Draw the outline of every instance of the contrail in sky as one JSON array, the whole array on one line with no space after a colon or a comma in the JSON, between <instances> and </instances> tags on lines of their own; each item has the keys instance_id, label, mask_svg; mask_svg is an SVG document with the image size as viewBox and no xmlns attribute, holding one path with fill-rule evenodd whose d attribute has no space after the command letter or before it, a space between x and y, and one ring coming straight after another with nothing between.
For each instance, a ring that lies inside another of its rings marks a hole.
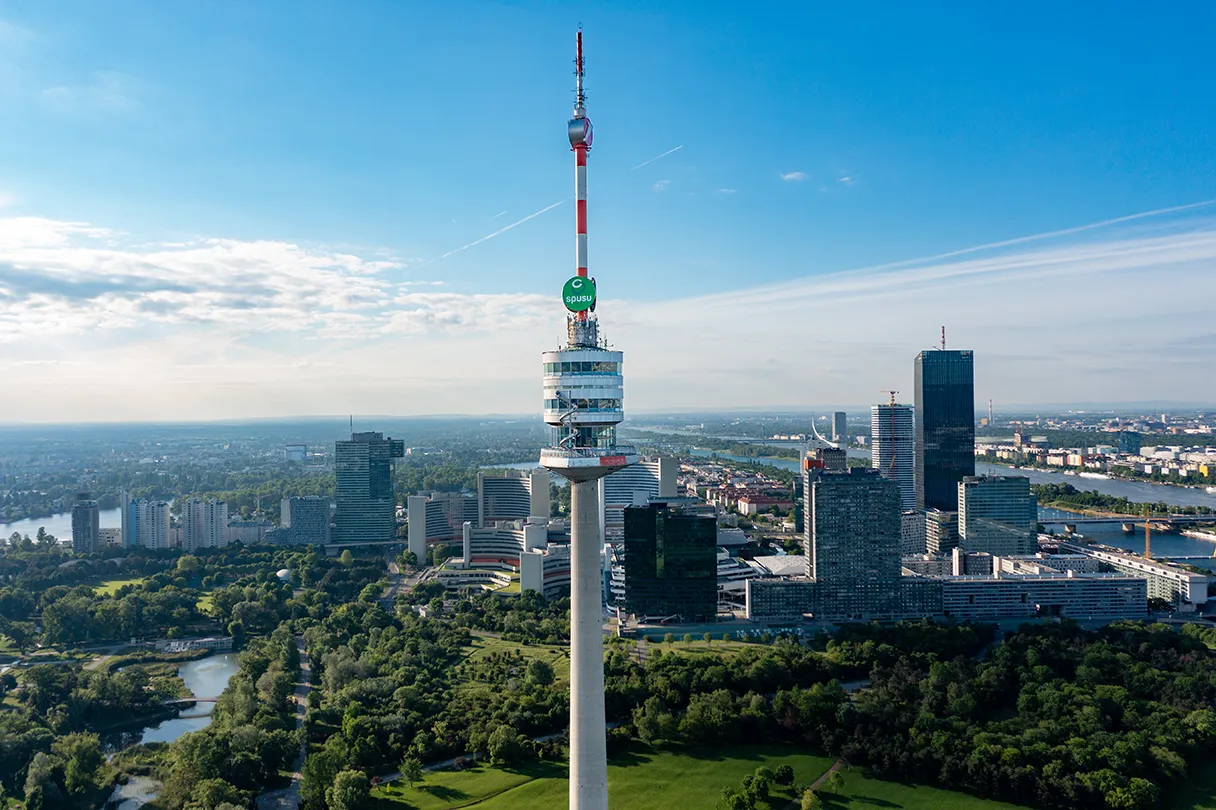
<instances>
[{"instance_id":1,"label":"contrail in sky","mask_svg":"<svg viewBox=\"0 0 1216 810\"><path fill-rule=\"evenodd\" d=\"M1216 204L1216 199L1203 201L1128 215L1075 227L1005 240L966 248L930 256L906 260L865 268L864 272L891 269L905 265L954 257L971 253L1051 238L1070 235L1121 223L1208 206Z\"/></svg>"},{"instance_id":2,"label":"contrail in sky","mask_svg":"<svg viewBox=\"0 0 1216 810\"><path fill-rule=\"evenodd\" d=\"M501 212L500 212L492 217L491 219L495 219L509 212L507 211L509 210L505 210Z\"/></svg>"},{"instance_id":3,"label":"contrail in sky","mask_svg":"<svg viewBox=\"0 0 1216 810\"><path fill-rule=\"evenodd\" d=\"M504 233L562 204L563 201L558 201L542 209L504 227L463 246L452 250L444 254L434 261L441 260L468 249Z\"/></svg>"},{"instance_id":4,"label":"contrail in sky","mask_svg":"<svg viewBox=\"0 0 1216 810\"><path fill-rule=\"evenodd\" d=\"M629 170L633 171L660 159L677 151L683 148L683 144L676 147L645 161Z\"/></svg>"}]
</instances>

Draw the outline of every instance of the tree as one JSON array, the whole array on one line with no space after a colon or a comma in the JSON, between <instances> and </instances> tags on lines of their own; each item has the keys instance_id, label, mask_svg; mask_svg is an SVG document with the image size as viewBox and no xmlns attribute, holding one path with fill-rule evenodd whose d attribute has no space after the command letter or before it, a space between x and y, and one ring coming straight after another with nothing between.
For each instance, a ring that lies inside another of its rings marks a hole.
<instances>
[{"instance_id":1,"label":"tree","mask_svg":"<svg viewBox=\"0 0 1216 810\"><path fill-rule=\"evenodd\" d=\"M353 556L350 549L344 549L340 555L339 560L343 566L350 567L353 563Z\"/></svg>"},{"instance_id":2,"label":"tree","mask_svg":"<svg viewBox=\"0 0 1216 810\"><path fill-rule=\"evenodd\" d=\"M777 784L788 786L793 784L795 775L792 766L788 764L782 764L775 769L774 780Z\"/></svg>"},{"instance_id":3,"label":"tree","mask_svg":"<svg viewBox=\"0 0 1216 810\"><path fill-rule=\"evenodd\" d=\"M730 641L731 639L731 634L729 633L723 633L722 636L722 640L725 641Z\"/></svg>"},{"instance_id":4,"label":"tree","mask_svg":"<svg viewBox=\"0 0 1216 810\"><path fill-rule=\"evenodd\" d=\"M361 810L366 804L369 797L370 787L369 780L363 772L349 769L338 772L334 779L333 784L326 791L326 799L330 810Z\"/></svg>"},{"instance_id":5,"label":"tree","mask_svg":"<svg viewBox=\"0 0 1216 810\"><path fill-rule=\"evenodd\" d=\"M185 805L184 810L221 810L225 805L241 807L246 806L248 799L248 794L238 789L222 779L213 778L199 781L190 794L190 798Z\"/></svg>"},{"instance_id":6,"label":"tree","mask_svg":"<svg viewBox=\"0 0 1216 810\"><path fill-rule=\"evenodd\" d=\"M843 776L839 770L833 770L829 776L827 782L828 788L834 793L840 793L844 787L844 780Z\"/></svg>"},{"instance_id":7,"label":"tree","mask_svg":"<svg viewBox=\"0 0 1216 810\"><path fill-rule=\"evenodd\" d=\"M691 643L695 640L691 633L686 633L683 638L684 643Z\"/></svg>"},{"instance_id":8,"label":"tree","mask_svg":"<svg viewBox=\"0 0 1216 810\"><path fill-rule=\"evenodd\" d=\"M807 788L802 794L800 802L800 810L823 810L824 805L822 800L813 789Z\"/></svg>"},{"instance_id":9,"label":"tree","mask_svg":"<svg viewBox=\"0 0 1216 810\"><path fill-rule=\"evenodd\" d=\"M527 678L529 682L542 686L546 686L552 684L554 677L554 671L552 666L548 661L541 659L532 659L527 668Z\"/></svg>"},{"instance_id":10,"label":"tree","mask_svg":"<svg viewBox=\"0 0 1216 810\"><path fill-rule=\"evenodd\" d=\"M663 642L669 644L674 643L675 639L674 634L670 633L666 633L663 638Z\"/></svg>"},{"instance_id":11,"label":"tree","mask_svg":"<svg viewBox=\"0 0 1216 810\"><path fill-rule=\"evenodd\" d=\"M705 632L703 637L704 641L708 644L712 642L713 638L713 634L709 631Z\"/></svg>"},{"instance_id":12,"label":"tree","mask_svg":"<svg viewBox=\"0 0 1216 810\"><path fill-rule=\"evenodd\" d=\"M89 733L74 733L57 740L51 748L66 763L64 767L66 788L69 794L76 796L90 792L98 788L97 772L104 760L102 755L98 735Z\"/></svg>"},{"instance_id":13,"label":"tree","mask_svg":"<svg viewBox=\"0 0 1216 810\"><path fill-rule=\"evenodd\" d=\"M404 759L401 765L401 776L408 786L412 787L423 778L423 769L422 764L418 758L408 754Z\"/></svg>"},{"instance_id":14,"label":"tree","mask_svg":"<svg viewBox=\"0 0 1216 810\"><path fill-rule=\"evenodd\" d=\"M488 742L488 751L492 765L510 765L518 763L523 757L524 751L518 732L510 726L501 725L490 736Z\"/></svg>"}]
</instances>

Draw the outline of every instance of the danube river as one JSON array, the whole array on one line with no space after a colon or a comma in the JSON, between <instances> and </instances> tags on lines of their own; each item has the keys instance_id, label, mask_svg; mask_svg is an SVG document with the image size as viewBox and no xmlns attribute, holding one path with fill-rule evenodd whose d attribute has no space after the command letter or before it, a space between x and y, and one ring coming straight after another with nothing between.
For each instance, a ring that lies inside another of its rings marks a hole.
<instances>
[{"instance_id":1,"label":"danube river","mask_svg":"<svg viewBox=\"0 0 1216 810\"><path fill-rule=\"evenodd\" d=\"M0 523L0 537L6 539L15 532L35 538L40 527L44 527L48 533L60 539L71 540L71 512L65 512L41 518L26 519L9 523ZM120 528L121 520L121 509L116 508L100 511L100 528Z\"/></svg>"}]
</instances>

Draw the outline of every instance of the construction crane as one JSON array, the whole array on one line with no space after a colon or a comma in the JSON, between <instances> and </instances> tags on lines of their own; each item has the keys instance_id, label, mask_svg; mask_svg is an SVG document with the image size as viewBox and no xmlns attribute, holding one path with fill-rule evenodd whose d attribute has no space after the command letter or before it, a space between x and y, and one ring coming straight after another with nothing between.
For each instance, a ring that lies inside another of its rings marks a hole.
<instances>
[{"instance_id":1,"label":"construction crane","mask_svg":"<svg viewBox=\"0 0 1216 810\"><path fill-rule=\"evenodd\" d=\"M890 458L889 469L894 470L896 465L896 454L895 450L896 446L895 437L895 410L896 400L895 396L899 390L882 389L882 393L888 393L890 398Z\"/></svg>"}]
</instances>

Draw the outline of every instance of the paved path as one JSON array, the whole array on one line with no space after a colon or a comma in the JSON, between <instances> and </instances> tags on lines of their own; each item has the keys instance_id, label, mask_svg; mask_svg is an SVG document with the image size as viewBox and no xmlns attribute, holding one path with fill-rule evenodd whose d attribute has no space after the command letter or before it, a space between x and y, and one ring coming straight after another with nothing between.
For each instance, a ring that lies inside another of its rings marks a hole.
<instances>
[{"instance_id":1,"label":"paved path","mask_svg":"<svg viewBox=\"0 0 1216 810\"><path fill-rule=\"evenodd\" d=\"M307 738L301 740L300 748L292 767L293 771L290 785L286 788L267 792L257 797L257 810L294 810L300 806L300 786L302 778L302 769L307 750ZM296 708L296 729L303 729L308 697L311 686L311 668L302 637L297 636L295 640L300 656L300 677L292 698Z\"/></svg>"},{"instance_id":2,"label":"paved path","mask_svg":"<svg viewBox=\"0 0 1216 810\"><path fill-rule=\"evenodd\" d=\"M817 790L825 784L831 776L831 774L847 766L843 760L837 759L832 766L811 784L809 788L813 790Z\"/></svg>"}]
</instances>

